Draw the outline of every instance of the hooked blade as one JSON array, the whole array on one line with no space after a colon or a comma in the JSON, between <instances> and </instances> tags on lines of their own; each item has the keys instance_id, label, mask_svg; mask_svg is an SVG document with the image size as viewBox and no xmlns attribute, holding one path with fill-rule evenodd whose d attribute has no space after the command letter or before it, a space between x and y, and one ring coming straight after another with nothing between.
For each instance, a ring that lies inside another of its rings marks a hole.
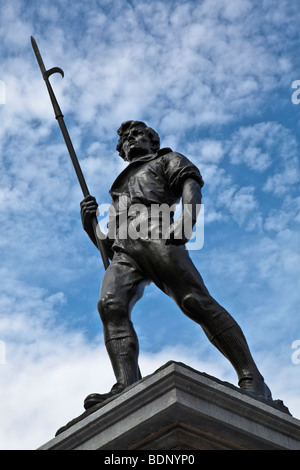
<instances>
[{"instance_id":1,"label":"hooked blade","mask_svg":"<svg viewBox=\"0 0 300 470\"><path fill-rule=\"evenodd\" d=\"M43 76L45 75L46 69L44 64L39 50L36 42L33 36L31 36L31 41L34 52L38 63Z\"/></svg>"}]
</instances>

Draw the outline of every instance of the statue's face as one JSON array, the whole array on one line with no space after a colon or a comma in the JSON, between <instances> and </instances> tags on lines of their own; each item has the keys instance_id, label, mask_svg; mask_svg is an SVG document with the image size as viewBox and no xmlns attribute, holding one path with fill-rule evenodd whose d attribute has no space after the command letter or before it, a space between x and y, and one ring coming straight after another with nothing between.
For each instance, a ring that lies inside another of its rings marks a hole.
<instances>
[{"instance_id":1,"label":"statue's face","mask_svg":"<svg viewBox=\"0 0 300 470\"><path fill-rule=\"evenodd\" d=\"M131 161L141 156L146 155L152 152L152 145L151 140L145 130L142 126L136 126L129 129L124 133L122 138L123 146L123 150L128 161Z\"/></svg>"}]
</instances>

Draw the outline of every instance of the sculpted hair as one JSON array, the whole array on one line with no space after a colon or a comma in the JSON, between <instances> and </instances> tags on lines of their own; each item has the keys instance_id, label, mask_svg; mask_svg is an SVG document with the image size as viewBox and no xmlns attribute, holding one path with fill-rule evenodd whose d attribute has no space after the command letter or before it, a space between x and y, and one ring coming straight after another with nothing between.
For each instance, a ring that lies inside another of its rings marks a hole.
<instances>
[{"instance_id":1,"label":"sculpted hair","mask_svg":"<svg viewBox=\"0 0 300 470\"><path fill-rule=\"evenodd\" d=\"M126 160L125 153L124 155L123 148L123 136L126 131L131 128L136 126L143 127L145 131L148 135L151 141L152 148L153 152L155 152L159 150L160 146L160 139L157 133L151 128L147 126L144 122L130 120L132 121L129 121L123 122L117 132L120 137L119 138L118 143L116 147L116 149L119 153L120 157Z\"/></svg>"}]
</instances>

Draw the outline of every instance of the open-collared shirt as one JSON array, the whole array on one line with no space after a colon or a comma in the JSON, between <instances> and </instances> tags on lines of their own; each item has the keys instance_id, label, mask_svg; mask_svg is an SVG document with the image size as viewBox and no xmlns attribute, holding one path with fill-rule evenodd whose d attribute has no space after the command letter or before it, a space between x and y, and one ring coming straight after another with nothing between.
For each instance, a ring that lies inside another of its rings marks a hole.
<instances>
[{"instance_id":1,"label":"open-collared shirt","mask_svg":"<svg viewBox=\"0 0 300 470\"><path fill-rule=\"evenodd\" d=\"M114 249L123 245L126 238L124 236L129 224L141 225L146 218L149 222L152 207L166 205L170 208L170 214L171 220L174 213L172 209L177 205L181 198L183 185L188 178L196 180L202 188L204 183L199 170L194 164L183 155L173 151L169 148L164 148L159 150L156 154L149 154L131 162L120 174L114 182L110 190L110 194L112 198L112 202L108 227L108 237ZM152 212L151 222L148 228L152 227L152 234L159 231L159 219L153 216ZM147 236L144 232L142 236Z\"/></svg>"}]
</instances>

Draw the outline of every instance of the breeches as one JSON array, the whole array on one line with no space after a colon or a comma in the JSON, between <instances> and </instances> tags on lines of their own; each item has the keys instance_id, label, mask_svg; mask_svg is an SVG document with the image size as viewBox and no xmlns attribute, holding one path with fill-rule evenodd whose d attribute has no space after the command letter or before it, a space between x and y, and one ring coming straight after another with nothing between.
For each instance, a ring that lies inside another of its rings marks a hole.
<instances>
[{"instance_id":1,"label":"breeches","mask_svg":"<svg viewBox=\"0 0 300 470\"><path fill-rule=\"evenodd\" d=\"M184 246L165 245L164 240L126 240L126 247L115 253L111 263L105 273L102 284L98 306L99 313L102 320L105 341L135 335L131 319L131 311L136 302L142 297L145 286L152 282L175 301L184 314L201 326L211 342L214 337L237 324L226 310L214 300L205 286L201 276L192 261Z\"/></svg>"}]
</instances>

